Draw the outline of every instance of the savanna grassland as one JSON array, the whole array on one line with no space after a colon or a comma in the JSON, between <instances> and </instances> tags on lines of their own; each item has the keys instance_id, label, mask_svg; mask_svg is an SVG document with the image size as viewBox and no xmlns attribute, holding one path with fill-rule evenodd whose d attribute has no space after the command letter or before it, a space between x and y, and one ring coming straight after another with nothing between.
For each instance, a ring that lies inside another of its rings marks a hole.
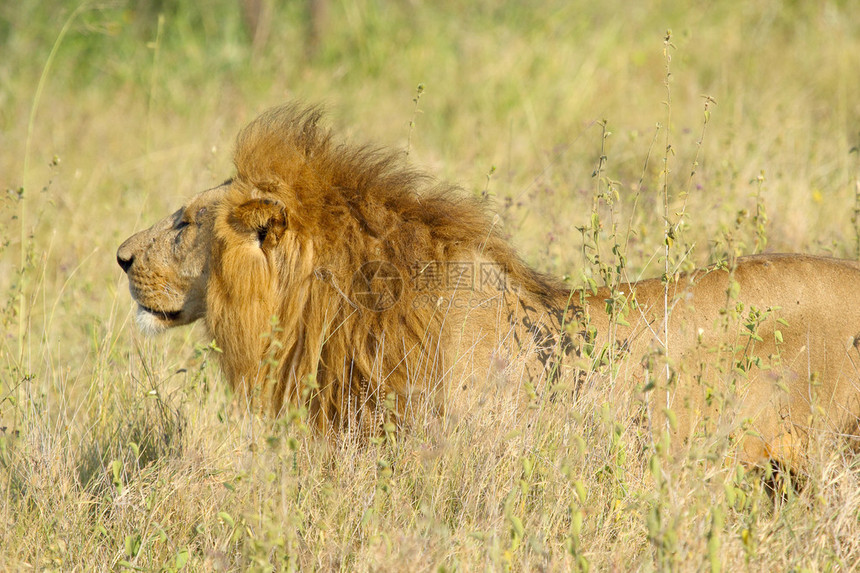
<instances>
[{"instance_id":1,"label":"savanna grassland","mask_svg":"<svg viewBox=\"0 0 860 573\"><path fill-rule=\"evenodd\" d=\"M2 2L0 12L0 570L341 570L345 571L502 570L771 570L847 571L860 569L860 461L841 438L815 443L804 470L788 477L734 465L717 451L695 450L675 459L636 420L635 408L608 371L596 373L575 399L523 409L499 408L442 429L432 424L364 446L326 441L308 432L301 409L278 421L239 412L217 367L217 353L201 327L184 328L150 340L137 333L126 279L114 260L120 241L177 208L187 196L232 176L231 151L236 131L266 108L291 100L326 104L330 124L350 141L403 149L409 162L491 201L524 259L575 284L664 274L760 251L797 251L853 258L859 257L860 15L851 0L745 2L595 1L333 1L320 13L299 2L263 2L258 25L236 0L107 2Z\"/></svg>"}]
</instances>

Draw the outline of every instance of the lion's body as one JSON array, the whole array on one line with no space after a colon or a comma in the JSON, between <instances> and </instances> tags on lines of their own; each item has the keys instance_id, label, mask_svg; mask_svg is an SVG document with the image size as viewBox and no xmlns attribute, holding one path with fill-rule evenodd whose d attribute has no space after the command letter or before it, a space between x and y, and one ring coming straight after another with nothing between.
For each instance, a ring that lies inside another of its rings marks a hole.
<instances>
[{"instance_id":1,"label":"lion's body","mask_svg":"<svg viewBox=\"0 0 860 573\"><path fill-rule=\"evenodd\" d=\"M739 451L741 459L752 462L773 458L797 464L813 429L822 429L844 435L856 435L860 409L860 357L857 346L860 333L860 295L854 285L860 284L860 266L857 262L803 255L774 254L742 257L732 271L712 268L681 276L667 292L670 307L668 352L678 380L668 385L658 383L650 402L658 419L663 419L662 411L667 405L677 416L677 432L683 438L705 431L730 433L739 441L744 436L738 425L743 423L747 434ZM622 362L620 379L646 377L641 357L663 346L654 339L663 340L664 284L654 279L620 287L620 291L634 291L639 308L630 310L626 318L631 327L613 326L605 312L592 312L592 322L600 334L597 345L606 344L606 334L615 328L615 339L625 344L632 361ZM586 301L589 308L598 309L611 294L604 288ZM731 281L737 282L736 297L728 297ZM660 371L648 373L659 380L666 380Z\"/></svg>"},{"instance_id":2,"label":"lion's body","mask_svg":"<svg viewBox=\"0 0 860 573\"><path fill-rule=\"evenodd\" d=\"M614 293L615 300L636 300L619 321L608 316L605 301L614 294L604 289L585 297L525 265L503 239L480 203L401 166L392 154L335 144L327 131L318 128L319 113L282 107L259 118L240 133L235 158L237 177L198 196L177 213L122 244L117 257L129 276L142 324L155 331L203 318L222 351L222 366L235 391L277 416L289 403L305 403L320 429L378 431L387 415L401 422L428 411L451 410L456 392L479 393L489 377L546 388L550 378L570 379L579 368L601 363L600 350L614 340L617 379L642 383L666 377L643 364L666 347L676 378L649 394L656 421L667 404L678 413L678 431L685 436L707 424L721 428L719 416L736 397L737 411L761 437L745 440L745 458L795 457L811 424L850 433L860 411L855 337L860 331L860 268L854 263L797 255L773 255L740 259L732 272L712 269L678 277L669 287L668 345L664 345L664 284L653 280L623 286ZM751 309L780 308L753 325L758 341L744 353L744 320ZM728 298L730 275L740 285L739 298ZM719 388L720 380L742 380L730 389ZM730 311L740 301L746 310L735 318ZM742 376L727 375L740 364L747 372ZM748 357L762 359L750 368ZM714 395L726 403L716 408Z\"/></svg>"}]
</instances>

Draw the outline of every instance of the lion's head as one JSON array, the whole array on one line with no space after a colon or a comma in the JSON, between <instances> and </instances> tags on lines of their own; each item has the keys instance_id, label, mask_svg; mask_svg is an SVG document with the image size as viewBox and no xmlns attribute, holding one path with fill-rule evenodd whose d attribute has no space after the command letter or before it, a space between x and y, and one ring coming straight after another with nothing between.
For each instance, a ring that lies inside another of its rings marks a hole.
<instances>
[{"instance_id":1,"label":"lion's head","mask_svg":"<svg viewBox=\"0 0 860 573\"><path fill-rule=\"evenodd\" d=\"M229 183L200 193L174 213L149 228L130 237L118 248L117 261L128 276L132 296L137 303L137 323L143 332L157 333L169 328L194 322L206 315L205 299L208 281L213 227L217 205L229 187Z\"/></svg>"}]
</instances>

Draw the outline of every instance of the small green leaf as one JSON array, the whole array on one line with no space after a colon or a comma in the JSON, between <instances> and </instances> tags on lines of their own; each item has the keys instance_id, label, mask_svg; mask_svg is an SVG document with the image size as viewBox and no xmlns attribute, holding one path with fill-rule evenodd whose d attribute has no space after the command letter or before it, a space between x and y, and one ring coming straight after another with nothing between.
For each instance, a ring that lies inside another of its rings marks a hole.
<instances>
[{"instance_id":1,"label":"small green leaf","mask_svg":"<svg viewBox=\"0 0 860 573\"><path fill-rule=\"evenodd\" d=\"M125 554L131 558L135 557L138 553L140 549L141 545L141 539L139 534L133 534L125 537L124 544Z\"/></svg>"},{"instance_id":2,"label":"small green leaf","mask_svg":"<svg viewBox=\"0 0 860 573\"><path fill-rule=\"evenodd\" d=\"M517 516L512 514L508 517L511 523L511 527L512 537L518 539L522 539L524 535L524 526L521 520Z\"/></svg>"},{"instance_id":3,"label":"small green leaf","mask_svg":"<svg viewBox=\"0 0 860 573\"><path fill-rule=\"evenodd\" d=\"M649 461L650 470L653 476L658 482L661 480L662 476L660 461L658 455L654 454L656 455L652 455Z\"/></svg>"},{"instance_id":4,"label":"small green leaf","mask_svg":"<svg viewBox=\"0 0 860 573\"><path fill-rule=\"evenodd\" d=\"M190 557L190 553L187 547L178 551L175 557L175 570L179 570L183 568L187 563Z\"/></svg>"},{"instance_id":5,"label":"small green leaf","mask_svg":"<svg viewBox=\"0 0 860 573\"><path fill-rule=\"evenodd\" d=\"M483 532L479 531L474 531L469 533L468 532L468 537L470 537L477 540L482 542L486 540L487 538L487 534Z\"/></svg>"},{"instance_id":6,"label":"small green leaf","mask_svg":"<svg viewBox=\"0 0 860 573\"><path fill-rule=\"evenodd\" d=\"M574 487L579 500L580 504L585 504L587 494L585 486L581 480L576 480L574 483Z\"/></svg>"},{"instance_id":7,"label":"small green leaf","mask_svg":"<svg viewBox=\"0 0 860 573\"><path fill-rule=\"evenodd\" d=\"M579 536L582 530L584 515L583 510L576 510L573 514L572 518L571 527L571 531L574 536Z\"/></svg>"},{"instance_id":8,"label":"small green leaf","mask_svg":"<svg viewBox=\"0 0 860 573\"><path fill-rule=\"evenodd\" d=\"M233 519L230 515L229 513L222 511L217 514L219 518L220 519L225 523L231 527L235 527L235 523Z\"/></svg>"},{"instance_id":9,"label":"small green leaf","mask_svg":"<svg viewBox=\"0 0 860 573\"><path fill-rule=\"evenodd\" d=\"M164 544L168 538L166 533L162 527L157 523L155 523L154 526L157 530L157 534L153 538L153 540L156 539Z\"/></svg>"},{"instance_id":10,"label":"small green leaf","mask_svg":"<svg viewBox=\"0 0 860 573\"><path fill-rule=\"evenodd\" d=\"M676 430L678 425L677 418L677 414L671 409L668 408L664 409L665 416L666 414L671 429Z\"/></svg>"},{"instance_id":11,"label":"small green leaf","mask_svg":"<svg viewBox=\"0 0 860 573\"><path fill-rule=\"evenodd\" d=\"M524 456L521 461L522 462L523 472L526 478L528 478L531 476L533 469L533 464L530 458Z\"/></svg>"}]
</instances>

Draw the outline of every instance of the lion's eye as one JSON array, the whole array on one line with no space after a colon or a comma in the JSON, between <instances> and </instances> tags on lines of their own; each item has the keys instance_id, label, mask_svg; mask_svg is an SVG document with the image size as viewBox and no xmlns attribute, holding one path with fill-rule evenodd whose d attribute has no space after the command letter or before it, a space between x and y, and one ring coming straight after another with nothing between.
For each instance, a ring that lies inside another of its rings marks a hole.
<instances>
[{"instance_id":1,"label":"lion's eye","mask_svg":"<svg viewBox=\"0 0 860 573\"><path fill-rule=\"evenodd\" d=\"M182 239L183 233L185 229L189 226L189 222L185 221L180 221L175 225L174 229L176 233L174 240L175 244L179 244Z\"/></svg>"}]
</instances>

